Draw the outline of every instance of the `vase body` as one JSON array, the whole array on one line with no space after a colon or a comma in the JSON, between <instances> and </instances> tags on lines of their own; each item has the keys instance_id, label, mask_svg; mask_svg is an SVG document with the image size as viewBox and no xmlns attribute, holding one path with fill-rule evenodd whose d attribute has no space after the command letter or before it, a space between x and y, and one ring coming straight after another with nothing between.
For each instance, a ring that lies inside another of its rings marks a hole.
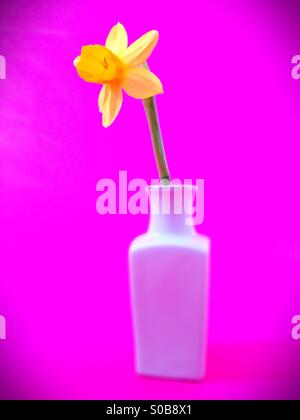
<instances>
[{"instance_id":1,"label":"vase body","mask_svg":"<svg viewBox=\"0 0 300 420\"><path fill-rule=\"evenodd\" d=\"M193 226L186 224L187 217L186 213L179 214L174 210L176 201L175 187L157 187L154 195L150 188L151 215L149 229L147 233L136 238L131 245L129 253L131 296L135 343L136 365L136 372L143 375L188 380L202 380L205 374L206 362L208 300L209 278L209 253L210 243L208 238L198 235ZM167 188L170 190L170 209L169 214L163 214L161 203L163 202L162 191ZM188 201L187 206L192 206L192 199L188 197ZM176 187L182 191L188 187Z\"/></svg>"}]
</instances>

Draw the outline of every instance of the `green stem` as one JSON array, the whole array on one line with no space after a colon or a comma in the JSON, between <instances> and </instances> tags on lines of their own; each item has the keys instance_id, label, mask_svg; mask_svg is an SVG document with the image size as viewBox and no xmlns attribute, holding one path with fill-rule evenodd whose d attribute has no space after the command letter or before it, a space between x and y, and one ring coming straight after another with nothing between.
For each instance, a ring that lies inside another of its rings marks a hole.
<instances>
[{"instance_id":1,"label":"green stem","mask_svg":"<svg viewBox=\"0 0 300 420\"><path fill-rule=\"evenodd\" d=\"M151 97L143 100L145 110L149 126L156 160L157 165L160 179L162 184L168 185L171 179L166 159L162 136L159 121L156 103L155 97ZM148 68L147 63L144 67Z\"/></svg>"}]
</instances>

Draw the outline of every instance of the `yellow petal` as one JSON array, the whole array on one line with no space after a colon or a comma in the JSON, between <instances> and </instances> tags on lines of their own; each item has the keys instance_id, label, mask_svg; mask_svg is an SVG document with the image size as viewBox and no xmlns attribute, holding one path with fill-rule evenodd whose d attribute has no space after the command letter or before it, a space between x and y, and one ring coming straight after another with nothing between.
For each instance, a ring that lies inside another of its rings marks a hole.
<instances>
[{"instance_id":1,"label":"yellow petal","mask_svg":"<svg viewBox=\"0 0 300 420\"><path fill-rule=\"evenodd\" d=\"M159 35L157 31L150 31L144 35L128 47L124 52L120 54L120 58L128 65L133 66L138 66L144 63L148 59L156 45L158 41Z\"/></svg>"},{"instance_id":2,"label":"yellow petal","mask_svg":"<svg viewBox=\"0 0 300 420\"><path fill-rule=\"evenodd\" d=\"M80 60L80 56L76 58L73 62L74 65L77 69L77 66Z\"/></svg>"},{"instance_id":3,"label":"yellow petal","mask_svg":"<svg viewBox=\"0 0 300 420\"><path fill-rule=\"evenodd\" d=\"M117 55L121 53L127 49L128 43L128 38L127 33L123 25L119 23L113 27L110 32L107 38L106 43L106 48L110 49L113 53Z\"/></svg>"},{"instance_id":4,"label":"yellow petal","mask_svg":"<svg viewBox=\"0 0 300 420\"><path fill-rule=\"evenodd\" d=\"M100 112L103 113L104 105L110 93L110 86L108 85L103 85L103 86L100 93L99 98L99 99L98 103Z\"/></svg>"},{"instance_id":5,"label":"yellow petal","mask_svg":"<svg viewBox=\"0 0 300 420\"><path fill-rule=\"evenodd\" d=\"M102 123L104 127L108 127L113 123L119 112L121 108L123 98L122 91L119 86L115 85L104 85L100 94L99 99L99 108L103 115L102 118Z\"/></svg>"},{"instance_id":6,"label":"yellow petal","mask_svg":"<svg viewBox=\"0 0 300 420\"><path fill-rule=\"evenodd\" d=\"M130 96L137 99L145 99L154 96L158 94L163 93L163 88L161 83L159 79L151 72L143 68L137 67L139 68L128 68L126 72L122 86L126 93Z\"/></svg>"},{"instance_id":7,"label":"yellow petal","mask_svg":"<svg viewBox=\"0 0 300 420\"><path fill-rule=\"evenodd\" d=\"M87 82L98 83L107 83L112 81L121 79L123 74L123 67L119 58L108 49L100 45L90 45L82 47L81 56L75 59L74 64L80 77Z\"/></svg>"}]
</instances>

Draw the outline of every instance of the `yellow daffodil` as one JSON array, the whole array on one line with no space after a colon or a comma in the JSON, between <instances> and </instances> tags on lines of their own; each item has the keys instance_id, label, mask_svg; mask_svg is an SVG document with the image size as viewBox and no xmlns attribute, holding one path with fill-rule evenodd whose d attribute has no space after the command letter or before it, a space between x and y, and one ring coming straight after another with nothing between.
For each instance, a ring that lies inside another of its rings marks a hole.
<instances>
[{"instance_id":1,"label":"yellow daffodil","mask_svg":"<svg viewBox=\"0 0 300 420\"><path fill-rule=\"evenodd\" d=\"M90 45L82 47L81 55L75 59L74 64L80 77L87 82L104 84L99 97L99 108L102 115L102 122L104 127L110 126L118 115L122 104L123 96L122 89L130 96L137 99L144 99L152 97L163 92L162 84L158 78L151 72L142 66L150 56L158 41L159 36L157 31L150 31L144 35L128 47L128 38L127 33L123 25L119 23L112 28L107 38L105 46L97 45Z\"/></svg>"}]
</instances>

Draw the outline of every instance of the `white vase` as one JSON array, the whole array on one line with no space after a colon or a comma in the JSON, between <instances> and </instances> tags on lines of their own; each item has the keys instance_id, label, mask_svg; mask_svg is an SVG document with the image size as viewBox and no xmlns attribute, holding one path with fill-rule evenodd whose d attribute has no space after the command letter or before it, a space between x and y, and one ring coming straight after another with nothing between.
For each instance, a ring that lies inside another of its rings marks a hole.
<instances>
[{"instance_id":1,"label":"white vase","mask_svg":"<svg viewBox=\"0 0 300 420\"><path fill-rule=\"evenodd\" d=\"M144 375L178 379L195 380L200 380L204 378L206 367L207 323L209 276L209 254L210 242L208 238L197 234L194 227L187 224L187 213L191 211L193 203L192 195L188 194L184 202L185 210L178 214L180 206L178 193L186 193L191 186L161 186L148 188L150 193L151 215L149 229L147 233L135 239L131 245L129 252L132 310L135 340L136 366L137 373ZM165 214L169 208L166 199L169 193L170 200L170 214Z\"/></svg>"}]
</instances>

